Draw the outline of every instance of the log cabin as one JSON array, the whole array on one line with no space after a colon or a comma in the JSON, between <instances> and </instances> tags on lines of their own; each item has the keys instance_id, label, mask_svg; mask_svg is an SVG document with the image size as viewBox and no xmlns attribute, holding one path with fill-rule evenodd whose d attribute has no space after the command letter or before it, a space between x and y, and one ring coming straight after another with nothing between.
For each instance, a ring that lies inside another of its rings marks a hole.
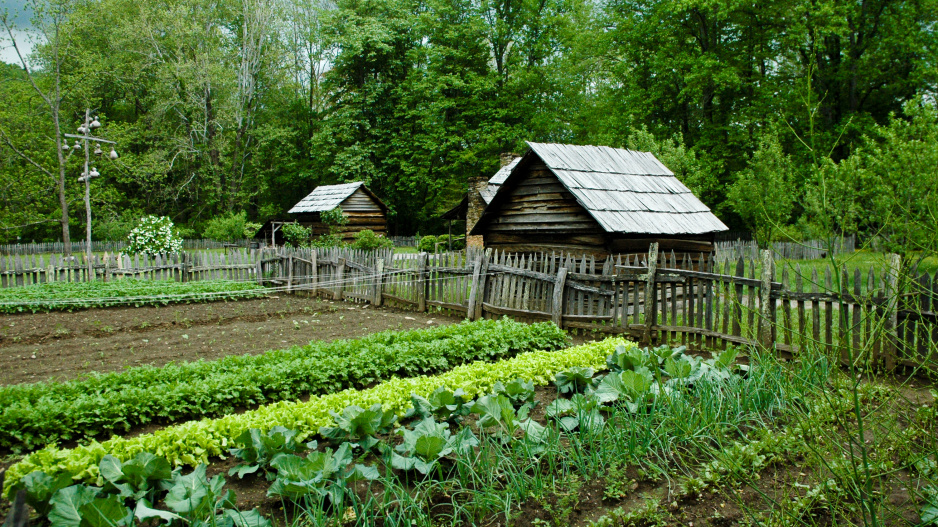
<instances>
[{"instance_id":1,"label":"log cabin","mask_svg":"<svg viewBox=\"0 0 938 527\"><path fill-rule=\"evenodd\" d=\"M659 242L659 251L674 252L680 260L685 254L696 260L702 252L707 255L713 251L715 234L728 229L674 174L650 153L605 147L539 143L528 142L529 151L507 163L484 185L470 190L467 202L467 235L481 236L484 247L511 252L564 252L593 255L602 259L609 255L647 253L650 243ZM474 201L479 204L480 212L473 214Z\"/></svg>"},{"instance_id":2,"label":"log cabin","mask_svg":"<svg viewBox=\"0 0 938 527\"><path fill-rule=\"evenodd\" d=\"M387 207L362 181L343 184L318 186L288 211L291 217L287 222L295 221L300 224L311 228L314 236L328 234L329 226L321 222L321 213L339 207L348 220L347 224L337 228L344 242L353 242L356 234L360 231L369 229L382 236L387 235ZM268 222L257 235L264 239L271 238L275 244L283 243L282 235L278 229L274 232L275 223Z\"/></svg>"}]
</instances>

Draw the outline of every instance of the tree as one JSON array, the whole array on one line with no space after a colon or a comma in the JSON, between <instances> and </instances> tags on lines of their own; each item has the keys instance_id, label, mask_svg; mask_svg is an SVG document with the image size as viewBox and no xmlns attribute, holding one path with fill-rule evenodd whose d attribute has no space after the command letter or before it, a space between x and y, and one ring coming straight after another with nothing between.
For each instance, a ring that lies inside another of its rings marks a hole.
<instances>
[{"instance_id":1,"label":"tree","mask_svg":"<svg viewBox=\"0 0 938 527\"><path fill-rule=\"evenodd\" d=\"M776 232L789 221L793 207L794 198L792 161L783 151L777 134L771 130L760 138L759 147L750 160L746 169L739 172L736 181L729 190L728 195L733 207L753 232L760 245L767 247L774 241Z\"/></svg>"},{"instance_id":2,"label":"tree","mask_svg":"<svg viewBox=\"0 0 938 527\"><path fill-rule=\"evenodd\" d=\"M902 254L909 260L918 260L938 253L938 147L938 107L935 102L918 99L904 105L904 117L893 115L887 125L876 127L852 159L858 160L851 170L852 180L860 182L867 192L856 202L869 205L864 207L864 232L883 241L884 249Z\"/></svg>"},{"instance_id":3,"label":"tree","mask_svg":"<svg viewBox=\"0 0 938 527\"><path fill-rule=\"evenodd\" d=\"M8 13L3 13L0 19L6 39L13 48L26 79L44 106L44 119L48 119L51 126L51 139L39 142L46 148L54 148L56 152L54 162L50 163L47 156L32 150L33 145L27 147L15 139L22 136L0 122L0 138L12 153L22 159L33 168L55 182L60 212L59 222L62 230L62 240L66 253L70 255L71 245L70 240L66 175L67 148L62 121L67 113L64 107L66 94L77 87L79 80L67 78L64 71L74 43L65 28L75 7L73 0L30 0L28 4L32 12L32 28L42 36L43 42L33 57L25 57L14 33L15 26Z\"/></svg>"}]
</instances>

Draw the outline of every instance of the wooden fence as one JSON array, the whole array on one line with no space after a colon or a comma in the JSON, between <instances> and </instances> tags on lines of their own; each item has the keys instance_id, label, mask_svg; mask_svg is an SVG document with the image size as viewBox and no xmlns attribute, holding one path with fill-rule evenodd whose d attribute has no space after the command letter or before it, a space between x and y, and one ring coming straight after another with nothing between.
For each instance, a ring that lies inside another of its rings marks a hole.
<instances>
[{"instance_id":1,"label":"wooden fence","mask_svg":"<svg viewBox=\"0 0 938 527\"><path fill-rule=\"evenodd\" d=\"M812 240L801 242L773 242L772 249L775 257L779 259L805 260L826 258L830 247L834 255L855 253L856 238L853 234L845 237L835 239L832 244L822 240ZM757 241L751 240L716 241L715 248L717 262L734 261L741 257L754 260L758 260L760 251Z\"/></svg>"},{"instance_id":2,"label":"wooden fence","mask_svg":"<svg viewBox=\"0 0 938 527\"><path fill-rule=\"evenodd\" d=\"M266 260L262 279L330 298L393 305L423 311L437 309L468 318L509 316L524 321L550 320L564 328L628 335L645 343L679 343L695 347L724 348L729 344L758 345L794 356L807 346L818 347L846 362L878 365L891 369L898 365L926 367L938 371L938 275L902 271L899 256L891 255L884 269L866 271L811 267L810 273L797 266L777 269L771 252L763 250L760 261L738 258L734 263L706 259L702 269L688 259L679 262L673 254L658 254L655 245L647 256L618 256L606 260L557 254L513 254L473 251L435 255L380 255L351 251L274 253Z\"/></svg>"},{"instance_id":3,"label":"wooden fence","mask_svg":"<svg viewBox=\"0 0 938 527\"><path fill-rule=\"evenodd\" d=\"M733 261L699 258L701 265L661 253L654 244L647 255L617 256L600 262L592 257L563 254L512 254L472 249L462 253L397 255L391 250L371 252L345 249L243 250L223 254L216 252L191 252L165 257L95 257L95 279L119 279L127 276L185 281L212 279L253 280L273 288L377 305L388 304L419 311L438 310L472 319L507 315L523 321L550 320L564 328L627 335L646 343L680 343L695 347L722 348L729 344L758 345L796 356L806 346L818 347L843 360L892 368L898 365L923 366L938 372L938 276L901 269L900 258L891 254L882 269L852 270L787 265L777 268L771 251L762 251L759 261L740 257ZM59 280L81 281L89 278L81 254L68 259L42 256L0 257L0 286L13 287Z\"/></svg>"},{"instance_id":4,"label":"wooden fence","mask_svg":"<svg viewBox=\"0 0 938 527\"><path fill-rule=\"evenodd\" d=\"M60 242L47 242L43 243L13 244L0 245L0 255L35 255L44 254L48 255L64 253L64 244ZM198 250L219 249L235 247L247 248L258 241L251 239L245 239L230 241L222 241L207 239L183 239L183 250ZM110 253L119 252L125 249L127 245L126 241L92 241L92 252L106 252ZM86 253L86 241L77 241L70 244L72 254Z\"/></svg>"},{"instance_id":5,"label":"wooden fence","mask_svg":"<svg viewBox=\"0 0 938 527\"><path fill-rule=\"evenodd\" d=\"M164 279L184 281L219 279L256 281L257 273L257 263L263 251L240 249L223 253L208 251L193 251L172 255L138 255L132 256L105 253L93 255L94 280L111 280L126 277L149 279ZM87 261L83 252L69 257L61 255L30 255L0 256L0 288L17 287L59 281L82 282L89 281Z\"/></svg>"},{"instance_id":6,"label":"wooden fence","mask_svg":"<svg viewBox=\"0 0 938 527\"><path fill-rule=\"evenodd\" d=\"M415 236L391 236L387 238L392 242L393 246L398 247L416 247L419 241L419 239Z\"/></svg>"}]
</instances>

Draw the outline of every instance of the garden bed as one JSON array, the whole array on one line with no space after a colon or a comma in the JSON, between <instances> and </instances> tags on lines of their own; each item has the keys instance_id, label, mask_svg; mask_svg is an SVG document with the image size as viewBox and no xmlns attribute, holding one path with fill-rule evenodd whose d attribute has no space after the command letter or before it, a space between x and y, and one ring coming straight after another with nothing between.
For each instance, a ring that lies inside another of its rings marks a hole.
<instances>
[{"instance_id":1,"label":"garden bed","mask_svg":"<svg viewBox=\"0 0 938 527\"><path fill-rule=\"evenodd\" d=\"M287 347L315 340L326 341L359 337L386 330L424 328L458 322L456 318L440 314L416 313L385 307L378 309L366 305L289 295L280 295L258 299L161 306L97 308L72 312L30 313L0 315L0 385L51 380L68 380L87 373L117 371L128 367L144 365L160 366L170 362L217 359L225 356L262 353L274 347Z\"/></svg>"}]
</instances>

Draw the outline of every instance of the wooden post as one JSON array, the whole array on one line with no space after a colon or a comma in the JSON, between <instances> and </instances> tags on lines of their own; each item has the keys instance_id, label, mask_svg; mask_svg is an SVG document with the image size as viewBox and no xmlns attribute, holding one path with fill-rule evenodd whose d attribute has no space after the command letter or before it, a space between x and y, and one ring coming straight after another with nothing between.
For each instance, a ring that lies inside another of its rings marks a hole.
<instances>
[{"instance_id":1,"label":"wooden post","mask_svg":"<svg viewBox=\"0 0 938 527\"><path fill-rule=\"evenodd\" d=\"M188 282L189 277L188 260L188 253L182 253L180 256L180 261L179 265L180 273L180 282L184 283Z\"/></svg>"},{"instance_id":2,"label":"wooden post","mask_svg":"<svg viewBox=\"0 0 938 527\"><path fill-rule=\"evenodd\" d=\"M773 311L770 305L771 301L771 285L774 274L774 260L772 251L768 250L762 250L762 264L760 294L759 340L760 343L764 348L769 349L773 347L772 328L774 322L771 317Z\"/></svg>"},{"instance_id":3,"label":"wooden post","mask_svg":"<svg viewBox=\"0 0 938 527\"><path fill-rule=\"evenodd\" d=\"M373 303L376 307L381 306L383 297L382 290L382 280L385 262L384 258L376 258L375 265L374 290Z\"/></svg>"},{"instance_id":4,"label":"wooden post","mask_svg":"<svg viewBox=\"0 0 938 527\"><path fill-rule=\"evenodd\" d=\"M477 316L475 308L476 304L481 293L480 288L483 259L482 254L481 256L474 261L472 279L470 286L470 290L467 309L467 318L470 320L476 320Z\"/></svg>"},{"instance_id":5,"label":"wooden post","mask_svg":"<svg viewBox=\"0 0 938 527\"><path fill-rule=\"evenodd\" d=\"M294 270L293 259L293 253L291 252L287 258L287 264L288 268L287 273L287 280L286 293L293 293L293 274Z\"/></svg>"},{"instance_id":6,"label":"wooden post","mask_svg":"<svg viewBox=\"0 0 938 527\"><path fill-rule=\"evenodd\" d=\"M417 291L417 308L418 312L426 312L426 295L427 279L426 281L428 253L422 252L418 254L418 258L416 271L417 275L416 285Z\"/></svg>"},{"instance_id":7,"label":"wooden post","mask_svg":"<svg viewBox=\"0 0 938 527\"><path fill-rule=\"evenodd\" d=\"M649 247L648 260L647 262L648 268L646 279L644 301L645 321L642 339L642 344L647 346L651 344L651 336L652 328L657 325L657 304L656 277L659 246L657 242L653 242Z\"/></svg>"},{"instance_id":8,"label":"wooden post","mask_svg":"<svg viewBox=\"0 0 938 527\"><path fill-rule=\"evenodd\" d=\"M263 269L262 265L263 257L263 253L258 251L257 255L256 270L256 278L258 285L263 285Z\"/></svg>"},{"instance_id":9,"label":"wooden post","mask_svg":"<svg viewBox=\"0 0 938 527\"><path fill-rule=\"evenodd\" d=\"M890 370L895 369L898 349L898 336L897 332L898 322L898 309L899 297L898 284L901 268L901 255L889 253L886 258L887 266L885 279L884 326L885 333L883 354L885 362L885 369Z\"/></svg>"},{"instance_id":10,"label":"wooden post","mask_svg":"<svg viewBox=\"0 0 938 527\"><path fill-rule=\"evenodd\" d=\"M559 327L562 327L562 323L564 292L565 283L567 272L568 272L566 267L560 267L560 268L555 279L552 300L552 322Z\"/></svg>"},{"instance_id":11,"label":"wooden post","mask_svg":"<svg viewBox=\"0 0 938 527\"><path fill-rule=\"evenodd\" d=\"M336 282L333 299L336 300L341 300L343 297L343 277L345 269L346 263L346 258L337 258L337 269L335 278Z\"/></svg>"},{"instance_id":12,"label":"wooden post","mask_svg":"<svg viewBox=\"0 0 938 527\"><path fill-rule=\"evenodd\" d=\"M468 307L472 315L471 316L473 320L482 318L483 312L483 305L485 297L488 280L488 268L492 255L492 249L487 249L480 256L482 263L481 263L479 279L475 297L474 304L470 304Z\"/></svg>"},{"instance_id":13,"label":"wooden post","mask_svg":"<svg viewBox=\"0 0 938 527\"><path fill-rule=\"evenodd\" d=\"M311 293L310 293L313 297L317 297L318 273L318 265L317 261L318 249L314 249L310 253L311 270L310 277L311 281L310 288Z\"/></svg>"}]
</instances>

